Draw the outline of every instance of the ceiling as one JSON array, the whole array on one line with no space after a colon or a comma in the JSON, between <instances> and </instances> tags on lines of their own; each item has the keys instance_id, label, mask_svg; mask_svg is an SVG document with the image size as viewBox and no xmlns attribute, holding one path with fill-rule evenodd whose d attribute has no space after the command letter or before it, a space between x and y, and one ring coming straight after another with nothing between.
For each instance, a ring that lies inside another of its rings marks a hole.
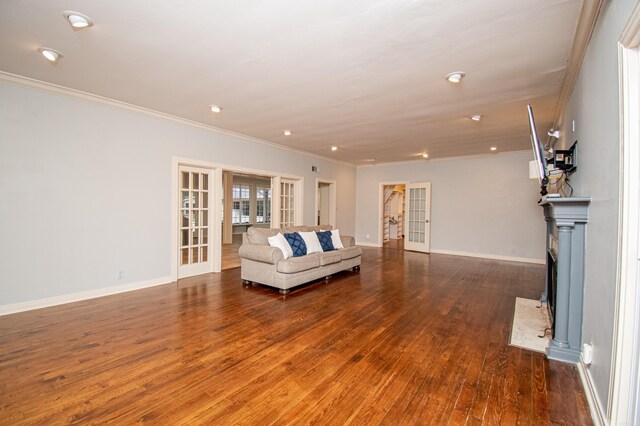
<instances>
[{"instance_id":1,"label":"ceiling","mask_svg":"<svg viewBox=\"0 0 640 426\"><path fill-rule=\"evenodd\" d=\"M533 105L540 134L552 127L569 55L582 6L582 0L365 0L181 1L135 0L86 1L68 0L3 0L0 4L0 70L117 100L322 156L355 164L416 160L424 151L432 158L484 154L494 145L501 152L530 149L525 105ZM68 9L90 16L95 26L75 32L62 16ZM65 55L57 64L48 63L36 50L45 45ZM445 74L460 70L467 74L458 86L445 80ZM211 103L224 108L218 115L209 110ZM483 114L481 122L469 120L472 114ZM291 129L292 135L284 136L283 129Z\"/></svg>"}]
</instances>

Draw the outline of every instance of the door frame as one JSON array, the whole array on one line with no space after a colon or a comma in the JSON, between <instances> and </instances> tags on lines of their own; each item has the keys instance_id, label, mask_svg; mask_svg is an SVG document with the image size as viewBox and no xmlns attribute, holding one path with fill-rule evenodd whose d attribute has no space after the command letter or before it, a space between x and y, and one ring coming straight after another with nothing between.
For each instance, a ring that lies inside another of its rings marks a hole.
<instances>
[{"instance_id":1,"label":"door frame","mask_svg":"<svg viewBox=\"0 0 640 426\"><path fill-rule=\"evenodd\" d=\"M391 181L389 182L379 182L378 210L378 224L377 228L378 232L377 247L383 247L384 239L384 187L394 185L405 185L405 186L411 182L405 181ZM407 230L403 228L406 231Z\"/></svg>"},{"instance_id":2,"label":"door frame","mask_svg":"<svg viewBox=\"0 0 640 426\"><path fill-rule=\"evenodd\" d=\"M612 351L612 361L607 409L607 418L611 424L637 424L640 419L640 380L638 376L640 372L640 289L638 288L640 259L640 172L640 148L638 144L640 137L640 86L639 82L640 74L640 5L636 5L618 42L620 108L620 173L618 243L618 264L616 282L616 304Z\"/></svg>"},{"instance_id":3,"label":"door frame","mask_svg":"<svg viewBox=\"0 0 640 426\"><path fill-rule=\"evenodd\" d=\"M322 179L316 178L315 181L315 197L314 220L314 224L317 219L317 214L319 206L318 204L319 184L322 183L329 184L329 223L335 230L337 226L336 222L337 210L336 197L337 185L335 180Z\"/></svg>"},{"instance_id":4,"label":"door frame","mask_svg":"<svg viewBox=\"0 0 640 426\"><path fill-rule=\"evenodd\" d=\"M178 236L179 230L177 209L179 197L178 191L179 181L179 165L211 169L214 187L209 191L212 195L209 222L213 229L211 247L213 259L211 272L217 273L221 272L222 246L222 219L219 207L222 202L222 171L227 170L239 173L252 174L271 177L274 188L272 196L272 225L277 210L277 218L279 224L279 186L280 178L283 178L296 181L296 196L299 200L295 207L300 210L295 219L303 218L303 197L304 177L283 173L199 160L181 157L172 157L171 174L171 186L170 190L171 198L170 240L171 244L170 253L170 276L172 280L178 282L178 259L179 255L178 242ZM278 198L278 210L275 209L274 202L276 187Z\"/></svg>"}]
</instances>

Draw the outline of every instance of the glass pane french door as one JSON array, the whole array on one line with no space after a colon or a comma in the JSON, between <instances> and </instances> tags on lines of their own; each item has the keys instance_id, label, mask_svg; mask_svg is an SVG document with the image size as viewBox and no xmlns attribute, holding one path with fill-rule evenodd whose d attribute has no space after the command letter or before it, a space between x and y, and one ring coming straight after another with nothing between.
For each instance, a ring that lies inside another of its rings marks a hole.
<instances>
[{"instance_id":1,"label":"glass pane french door","mask_svg":"<svg viewBox=\"0 0 640 426\"><path fill-rule=\"evenodd\" d=\"M178 278L182 278L205 273L212 271L212 260L211 243L212 237L210 223L210 205L212 198L210 190L212 179L212 170L183 166L179 166L179 192L178 221L179 225L178 248Z\"/></svg>"},{"instance_id":2,"label":"glass pane french door","mask_svg":"<svg viewBox=\"0 0 640 426\"><path fill-rule=\"evenodd\" d=\"M430 248L430 201L431 183L414 183L406 185L405 206L405 249L414 251L429 252Z\"/></svg>"},{"instance_id":3,"label":"glass pane french door","mask_svg":"<svg viewBox=\"0 0 640 426\"><path fill-rule=\"evenodd\" d=\"M280 216L280 227L283 228L293 226L296 224L295 215L296 215L295 206L295 181L290 181L282 179L281 184Z\"/></svg>"}]
</instances>

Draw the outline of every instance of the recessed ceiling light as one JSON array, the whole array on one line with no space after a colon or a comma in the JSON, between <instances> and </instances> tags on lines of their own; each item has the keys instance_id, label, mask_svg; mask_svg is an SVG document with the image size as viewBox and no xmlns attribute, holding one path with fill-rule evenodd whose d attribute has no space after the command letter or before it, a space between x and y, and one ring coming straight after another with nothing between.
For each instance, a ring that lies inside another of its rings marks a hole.
<instances>
[{"instance_id":1,"label":"recessed ceiling light","mask_svg":"<svg viewBox=\"0 0 640 426\"><path fill-rule=\"evenodd\" d=\"M65 11L63 14L74 30L78 30L90 27L93 25L93 21L87 16L77 12L71 11Z\"/></svg>"},{"instance_id":2,"label":"recessed ceiling light","mask_svg":"<svg viewBox=\"0 0 640 426\"><path fill-rule=\"evenodd\" d=\"M220 106L216 105L210 105L210 108L212 112L216 113L220 113L222 110L222 108Z\"/></svg>"},{"instance_id":3,"label":"recessed ceiling light","mask_svg":"<svg viewBox=\"0 0 640 426\"><path fill-rule=\"evenodd\" d=\"M283 134L286 136L290 136L292 134L291 130L287 130L289 129L285 130L284 129Z\"/></svg>"},{"instance_id":4,"label":"recessed ceiling light","mask_svg":"<svg viewBox=\"0 0 640 426\"><path fill-rule=\"evenodd\" d=\"M429 156L429 154L427 153L423 153L421 154L423 158L427 159Z\"/></svg>"},{"instance_id":5,"label":"recessed ceiling light","mask_svg":"<svg viewBox=\"0 0 640 426\"><path fill-rule=\"evenodd\" d=\"M361 161L368 162L375 162L375 159L371 158L367 159L365 159Z\"/></svg>"},{"instance_id":6,"label":"recessed ceiling light","mask_svg":"<svg viewBox=\"0 0 640 426\"><path fill-rule=\"evenodd\" d=\"M464 72L460 71L456 71L448 74L447 74L445 78L450 82L453 83L459 83L466 74Z\"/></svg>"},{"instance_id":7,"label":"recessed ceiling light","mask_svg":"<svg viewBox=\"0 0 640 426\"><path fill-rule=\"evenodd\" d=\"M336 146L332 146L331 149L333 151L337 151L338 149L338 147Z\"/></svg>"},{"instance_id":8,"label":"recessed ceiling light","mask_svg":"<svg viewBox=\"0 0 640 426\"><path fill-rule=\"evenodd\" d=\"M480 114L475 114L475 115L470 116L471 120L478 122L482 119L483 116Z\"/></svg>"},{"instance_id":9,"label":"recessed ceiling light","mask_svg":"<svg viewBox=\"0 0 640 426\"><path fill-rule=\"evenodd\" d=\"M44 47L42 47L37 50L48 60L48 61L54 63L58 63L56 62L64 56L60 53L60 52L50 48Z\"/></svg>"},{"instance_id":10,"label":"recessed ceiling light","mask_svg":"<svg viewBox=\"0 0 640 426\"><path fill-rule=\"evenodd\" d=\"M497 147L493 146L495 147L491 147L490 150L492 151L496 151L497 149Z\"/></svg>"}]
</instances>

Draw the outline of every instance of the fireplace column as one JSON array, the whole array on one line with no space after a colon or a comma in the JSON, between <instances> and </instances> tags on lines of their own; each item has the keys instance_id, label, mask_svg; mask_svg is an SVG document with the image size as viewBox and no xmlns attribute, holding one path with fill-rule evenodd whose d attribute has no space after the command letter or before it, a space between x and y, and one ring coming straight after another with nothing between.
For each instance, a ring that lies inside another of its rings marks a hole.
<instances>
[{"instance_id":1,"label":"fireplace column","mask_svg":"<svg viewBox=\"0 0 640 426\"><path fill-rule=\"evenodd\" d=\"M552 248L550 243L554 228L554 221L551 215L551 209L550 205L544 205L543 208L546 224L546 249L545 254L546 262L545 281L545 285L543 293L541 294L540 301L543 302L547 301L549 296L548 292L551 285L549 281L550 273L549 269L551 265L548 258L551 248Z\"/></svg>"},{"instance_id":2,"label":"fireplace column","mask_svg":"<svg viewBox=\"0 0 640 426\"><path fill-rule=\"evenodd\" d=\"M550 198L544 197L539 204L544 208L545 218L547 222L547 246L549 247L550 236L557 232L558 249L556 266L557 270L556 294L550 296L554 302L553 337L546 352L548 358L573 363L579 362L581 350L581 343L583 300L585 237L585 229L588 217L588 206L591 198L585 197ZM551 266L547 264L547 272ZM548 263L550 257L547 253Z\"/></svg>"},{"instance_id":3,"label":"fireplace column","mask_svg":"<svg viewBox=\"0 0 640 426\"><path fill-rule=\"evenodd\" d=\"M557 292L555 296L555 309L554 334L553 339L550 343L549 352L552 346L559 348L570 348L568 335L570 299L571 263L571 245L573 226L569 225L558 225L558 249L557 272Z\"/></svg>"}]
</instances>

